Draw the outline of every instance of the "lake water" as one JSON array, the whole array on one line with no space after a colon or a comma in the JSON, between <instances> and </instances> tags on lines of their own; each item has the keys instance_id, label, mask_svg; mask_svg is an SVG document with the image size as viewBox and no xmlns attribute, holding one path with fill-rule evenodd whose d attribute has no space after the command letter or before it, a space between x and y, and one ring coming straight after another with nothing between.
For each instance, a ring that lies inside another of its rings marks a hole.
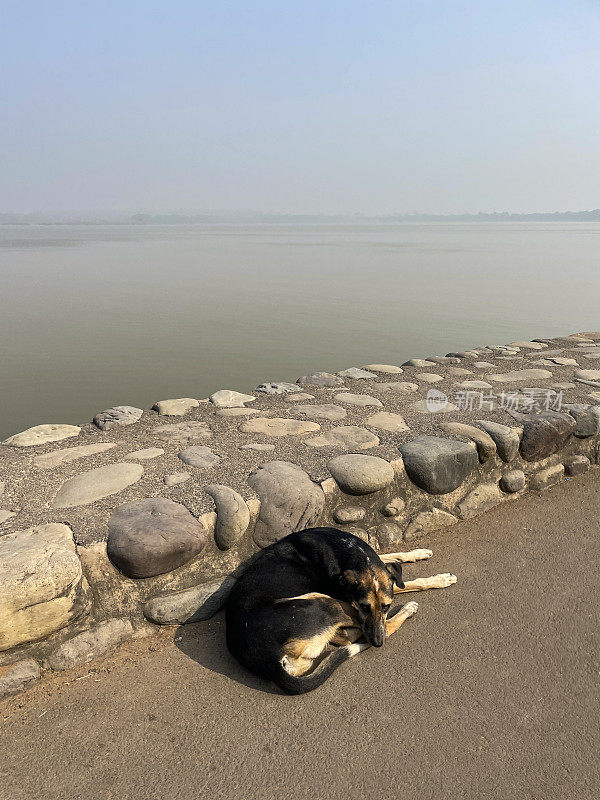
<instances>
[{"instance_id":1,"label":"lake water","mask_svg":"<svg viewBox=\"0 0 600 800\"><path fill-rule=\"evenodd\" d=\"M112 404L149 407L159 399L184 396L203 398L220 387L248 391L263 380L294 380L306 371L335 370L376 362L399 364L408 358L537 336L553 336L600 327L600 223L365 224L142 226L114 225L74 226L0 226L0 438L43 422L81 423Z\"/></svg>"}]
</instances>

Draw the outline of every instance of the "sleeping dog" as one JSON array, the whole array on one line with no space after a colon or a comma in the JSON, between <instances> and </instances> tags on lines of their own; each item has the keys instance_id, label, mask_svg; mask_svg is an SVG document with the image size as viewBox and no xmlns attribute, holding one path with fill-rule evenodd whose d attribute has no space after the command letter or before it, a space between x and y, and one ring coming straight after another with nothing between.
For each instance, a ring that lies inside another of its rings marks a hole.
<instances>
[{"instance_id":1,"label":"sleeping dog","mask_svg":"<svg viewBox=\"0 0 600 800\"><path fill-rule=\"evenodd\" d=\"M402 581L402 563L430 558L431 551L422 549L379 556L370 546L354 535L334 528L320 527L294 533L265 548L238 580L231 593L226 606L226 636L228 649L245 667L289 693L300 694L317 688L346 660L370 646L381 647L387 637L396 631L419 607L411 601L388 619L388 614L395 594L432 588L444 588L456 582L456 576L447 573L410 581Z\"/></svg>"}]
</instances>

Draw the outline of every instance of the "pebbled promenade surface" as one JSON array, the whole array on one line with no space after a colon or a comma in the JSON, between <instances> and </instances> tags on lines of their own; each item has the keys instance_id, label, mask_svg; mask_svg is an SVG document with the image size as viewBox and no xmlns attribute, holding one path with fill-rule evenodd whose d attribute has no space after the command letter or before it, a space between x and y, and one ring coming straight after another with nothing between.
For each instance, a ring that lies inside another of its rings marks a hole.
<instances>
[{"instance_id":1,"label":"pebbled promenade surface","mask_svg":"<svg viewBox=\"0 0 600 800\"><path fill-rule=\"evenodd\" d=\"M242 670L225 651L223 614L203 623L163 631L155 637L130 643L102 661L46 679L25 694L0 703L0 799L5 800L135 800L227 798L365 799L395 800L529 798L533 800L585 800L600 797L600 518L600 479L596 469L585 475L433 534L420 544L434 549L434 559L404 568L411 578L451 570L460 580L453 588L403 597L420 601L419 613L379 650L369 650L342 666L323 687L304 697L286 697Z\"/></svg>"}]
</instances>

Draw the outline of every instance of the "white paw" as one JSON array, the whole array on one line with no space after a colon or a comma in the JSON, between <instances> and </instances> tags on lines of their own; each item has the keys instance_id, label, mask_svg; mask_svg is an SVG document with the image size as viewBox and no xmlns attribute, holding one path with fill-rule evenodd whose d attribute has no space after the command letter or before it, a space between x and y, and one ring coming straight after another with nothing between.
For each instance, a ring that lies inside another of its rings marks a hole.
<instances>
[{"instance_id":1,"label":"white paw","mask_svg":"<svg viewBox=\"0 0 600 800\"><path fill-rule=\"evenodd\" d=\"M431 588L446 588L456 583L457 581L457 577L450 573L444 573L434 576L431 580Z\"/></svg>"},{"instance_id":2,"label":"white paw","mask_svg":"<svg viewBox=\"0 0 600 800\"><path fill-rule=\"evenodd\" d=\"M420 560L424 560L432 557L433 553L431 549L417 549L410 552L415 561Z\"/></svg>"},{"instance_id":3,"label":"white paw","mask_svg":"<svg viewBox=\"0 0 600 800\"><path fill-rule=\"evenodd\" d=\"M413 615L417 612L419 606L417 602L411 601L403 606L400 613L404 614L407 618Z\"/></svg>"}]
</instances>

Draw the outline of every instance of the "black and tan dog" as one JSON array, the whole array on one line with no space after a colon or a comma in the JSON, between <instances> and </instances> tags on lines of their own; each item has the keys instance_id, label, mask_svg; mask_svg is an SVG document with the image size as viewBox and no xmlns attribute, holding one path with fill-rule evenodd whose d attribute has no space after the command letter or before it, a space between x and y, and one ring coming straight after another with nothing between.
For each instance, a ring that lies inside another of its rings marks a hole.
<instances>
[{"instance_id":1,"label":"black and tan dog","mask_svg":"<svg viewBox=\"0 0 600 800\"><path fill-rule=\"evenodd\" d=\"M447 573L405 582L402 578L402 563L430 558L432 551L423 549L379 556L370 546L354 535L334 528L320 527L294 533L265 548L237 582L228 600L226 610L227 644L230 651L245 667L290 693L304 693L321 685L341 663L370 646L380 647L418 608L417 603L409 602L387 620L394 594L449 586L456 582L455 576ZM332 644L339 646L321 660Z\"/></svg>"}]
</instances>

